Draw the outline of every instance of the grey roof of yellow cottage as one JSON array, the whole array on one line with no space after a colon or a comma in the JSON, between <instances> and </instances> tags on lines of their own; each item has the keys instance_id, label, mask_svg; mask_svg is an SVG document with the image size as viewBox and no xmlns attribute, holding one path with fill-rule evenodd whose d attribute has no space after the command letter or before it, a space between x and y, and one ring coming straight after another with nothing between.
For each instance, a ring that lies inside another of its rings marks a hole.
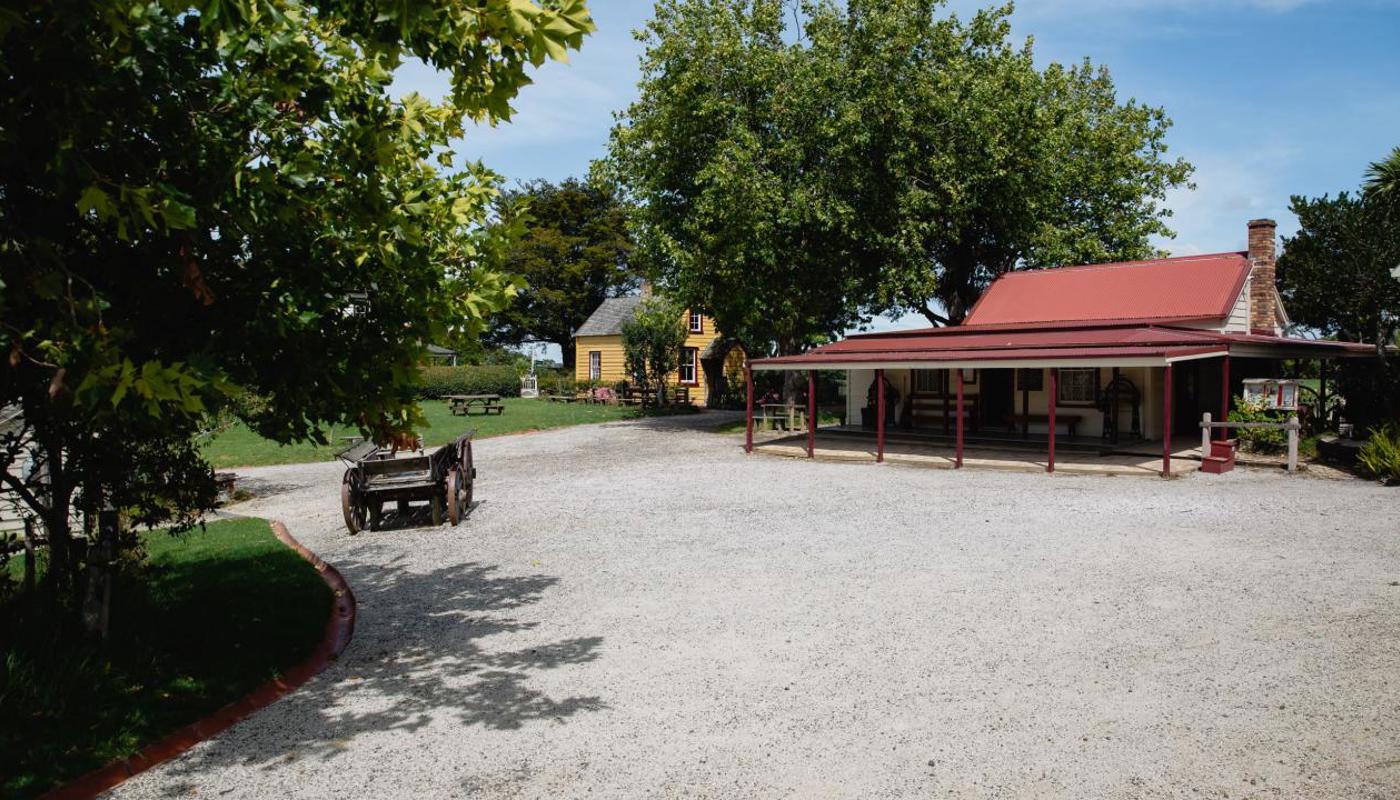
<instances>
[{"instance_id":1,"label":"grey roof of yellow cottage","mask_svg":"<svg viewBox=\"0 0 1400 800\"><path fill-rule=\"evenodd\" d=\"M639 295L605 299L576 332L574 336L591 336L620 335L624 324L633 317L637 307L644 298Z\"/></svg>"}]
</instances>

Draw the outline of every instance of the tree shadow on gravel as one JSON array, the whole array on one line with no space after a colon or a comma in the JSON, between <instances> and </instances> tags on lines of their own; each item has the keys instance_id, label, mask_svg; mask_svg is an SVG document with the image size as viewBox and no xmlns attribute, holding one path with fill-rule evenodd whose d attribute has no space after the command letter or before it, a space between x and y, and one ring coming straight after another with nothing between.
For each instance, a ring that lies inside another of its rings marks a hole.
<instances>
[{"instance_id":1,"label":"tree shadow on gravel","mask_svg":"<svg viewBox=\"0 0 1400 800\"><path fill-rule=\"evenodd\" d=\"M370 546L335 562L355 593L359 609L355 637L340 662L311 682L224 735L211 746L187 755L168 766L162 791L168 796L188 796L209 770L238 764L268 770L311 757L333 762L359 734L418 730L434 720L498 730L513 730L535 721L564 722L574 714L607 708L599 696L552 697L531 684L539 672L596 661L603 637L575 637L516 650L490 647L487 637L535 629L540 623L517 620L511 613L539 601L559 579L543 575L501 576L496 567L474 563L446 566L426 572L410 571L391 546Z\"/></svg>"}]
</instances>

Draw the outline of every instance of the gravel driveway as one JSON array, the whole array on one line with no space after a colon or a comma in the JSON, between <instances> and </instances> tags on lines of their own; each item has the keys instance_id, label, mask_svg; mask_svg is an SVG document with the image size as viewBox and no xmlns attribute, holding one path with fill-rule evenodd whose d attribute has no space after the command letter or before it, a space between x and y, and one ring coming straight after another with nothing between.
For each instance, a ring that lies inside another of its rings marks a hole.
<instances>
[{"instance_id":1,"label":"gravel driveway","mask_svg":"<svg viewBox=\"0 0 1400 800\"><path fill-rule=\"evenodd\" d=\"M462 527L411 527L347 537L341 527L334 463L244 470L262 496L239 510L285 520L296 536L342 570L360 600L357 635L342 661L305 687L177 760L135 778L114 793L116 797L345 798L769 797L1388 798L1400 797L1400 492L1367 484L1246 471L1173 480L1032 475L800 461L742 454L740 437L711 433L715 415L581 427L477 443L479 507Z\"/></svg>"}]
</instances>

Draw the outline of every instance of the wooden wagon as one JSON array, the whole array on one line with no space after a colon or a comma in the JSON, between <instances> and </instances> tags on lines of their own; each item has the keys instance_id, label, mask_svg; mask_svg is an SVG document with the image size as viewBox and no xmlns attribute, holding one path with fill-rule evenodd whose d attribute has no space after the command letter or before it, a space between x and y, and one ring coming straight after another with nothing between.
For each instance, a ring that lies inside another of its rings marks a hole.
<instances>
[{"instance_id":1,"label":"wooden wagon","mask_svg":"<svg viewBox=\"0 0 1400 800\"><path fill-rule=\"evenodd\" d=\"M341 486L341 499L346 527L352 536L365 529L376 530L381 522L385 504L394 501L400 514L408 513L413 502L427 502L433 525L441 525L444 515L455 527L470 509L476 472L472 455L471 432L429 453L419 452L405 456L363 441L341 452L338 456L348 465Z\"/></svg>"}]
</instances>

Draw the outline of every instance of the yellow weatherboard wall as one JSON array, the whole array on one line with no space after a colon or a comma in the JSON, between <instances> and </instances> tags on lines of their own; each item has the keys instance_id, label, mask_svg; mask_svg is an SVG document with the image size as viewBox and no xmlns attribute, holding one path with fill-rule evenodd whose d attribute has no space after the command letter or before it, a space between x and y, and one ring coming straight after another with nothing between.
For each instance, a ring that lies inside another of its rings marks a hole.
<instances>
[{"instance_id":1,"label":"yellow weatherboard wall","mask_svg":"<svg viewBox=\"0 0 1400 800\"><path fill-rule=\"evenodd\" d=\"M606 384L612 384L631 379L626 373L624 348L621 334L591 335L575 336L575 378L579 381L590 380L589 368L591 351L599 353L600 365L599 379ZM710 389L703 365L698 358L720 335L711 319L702 315L701 332L688 334L684 347L697 349L697 382L687 385L692 403L704 406ZM733 361L736 351L742 364L743 352L736 347L725 362ZM681 386L678 372L671 376L670 385ZM685 318L688 325L689 315L687 311Z\"/></svg>"}]
</instances>

